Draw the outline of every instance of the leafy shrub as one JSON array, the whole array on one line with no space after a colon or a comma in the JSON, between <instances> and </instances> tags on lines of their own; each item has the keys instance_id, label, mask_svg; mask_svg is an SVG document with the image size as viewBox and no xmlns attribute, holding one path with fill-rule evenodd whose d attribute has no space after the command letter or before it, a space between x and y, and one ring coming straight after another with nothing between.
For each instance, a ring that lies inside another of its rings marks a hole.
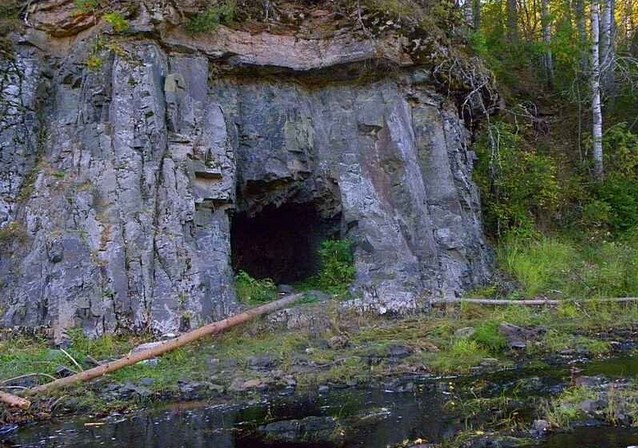
<instances>
[{"instance_id":1,"label":"leafy shrub","mask_svg":"<svg viewBox=\"0 0 638 448\"><path fill-rule=\"evenodd\" d=\"M629 131L624 123L612 127L605 133L603 142L605 158L606 178L600 185L594 185L590 192L590 199L583 207L581 215L581 222L587 228L592 226L599 229L608 231L615 236L620 236L635 228L638 224L638 136Z\"/></svg>"},{"instance_id":2,"label":"leafy shrub","mask_svg":"<svg viewBox=\"0 0 638 448\"><path fill-rule=\"evenodd\" d=\"M129 27L128 21L120 14L115 12L113 13L109 13L104 16L105 21L110 25L116 33L121 33L127 31Z\"/></svg>"},{"instance_id":3,"label":"leafy shrub","mask_svg":"<svg viewBox=\"0 0 638 448\"><path fill-rule=\"evenodd\" d=\"M617 175L634 180L638 179L638 136L630 131L627 127L626 123L620 123L608 129L604 135L603 143L606 167L607 172L612 175Z\"/></svg>"},{"instance_id":4,"label":"leafy shrub","mask_svg":"<svg viewBox=\"0 0 638 448\"><path fill-rule=\"evenodd\" d=\"M554 212L560 202L561 192L556 178L557 168L555 162L549 157L530 150L523 150L520 137L512 124L497 122L490 125L484 134L480 137L475 146L479 160L475 173L475 179L481 191L484 206L486 225L495 233L500 235L508 230L516 230L520 233L533 234L535 226L535 216Z\"/></svg>"},{"instance_id":5,"label":"leafy shrub","mask_svg":"<svg viewBox=\"0 0 638 448\"><path fill-rule=\"evenodd\" d=\"M354 279L356 272L352 250L352 243L347 240L328 240L323 242L321 247L318 253L321 261L321 265L317 283L324 289L337 293L345 293L345 292Z\"/></svg>"},{"instance_id":6,"label":"leafy shrub","mask_svg":"<svg viewBox=\"0 0 638 448\"><path fill-rule=\"evenodd\" d=\"M200 33L207 33L215 31L219 25L233 20L236 14L236 0L228 0L217 6L208 8L207 10L202 13L195 16L187 23L186 28L187 33L192 35Z\"/></svg>"},{"instance_id":7,"label":"leafy shrub","mask_svg":"<svg viewBox=\"0 0 638 448\"><path fill-rule=\"evenodd\" d=\"M615 235L623 233L635 227L638 223L638 181L614 175L609 177L598 187L597 192L600 201L605 203L609 212L607 218L607 223Z\"/></svg>"},{"instance_id":8,"label":"leafy shrub","mask_svg":"<svg viewBox=\"0 0 638 448\"><path fill-rule=\"evenodd\" d=\"M581 220L583 225L590 229L597 228L604 228L608 226L612 219L613 209L608 203L603 200L594 199L583 206Z\"/></svg>"},{"instance_id":9,"label":"leafy shrub","mask_svg":"<svg viewBox=\"0 0 638 448\"><path fill-rule=\"evenodd\" d=\"M271 279L267 279L257 280L244 271L240 271L235 277L235 287L240 301L247 304L254 305L269 302L277 298L277 287Z\"/></svg>"}]
</instances>

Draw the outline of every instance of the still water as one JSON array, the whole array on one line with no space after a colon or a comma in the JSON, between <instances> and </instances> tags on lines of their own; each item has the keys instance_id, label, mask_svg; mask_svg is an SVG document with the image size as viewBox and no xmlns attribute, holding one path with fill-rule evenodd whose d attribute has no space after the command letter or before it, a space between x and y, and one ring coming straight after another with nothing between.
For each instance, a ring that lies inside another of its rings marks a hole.
<instances>
[{"instance_id":1,"label":"still water","mask_svg":"<svg viewBox=\"0 0 638 448\"><path fill-rule=\"evenodd\" d=\"M464 421L455 414L450 402L459 399L454 390L469 391L477 379L454 382L438 380L410 378L404 380L411 385L408 392L373 389L336 389L324 394L315 393L302 395L282 396L234 405L203 403L180 403L125 416L115 415L101 421L78 418L31 425L0 438L0 447L103 447L204 448L332 448L337 446L379 448L395 446L406 440L421 439L425 442L442 442L464 428ZM566 367L508 371L480 379L489 386L481 389L484 396L503 394L549 395L564 387L570 375ZM620 428L596 427L577 429L571 433L556 434L531 446L545 448L623 448L638 444L638 431ZM324 434L320 437L302 436L293 441L264 435L263 426L269 423L298 419L316 416L339 422L339 438ZM585 375L603 374L614 377L635 377L638 373L638 356L594 362L583 366ZM532 388L520 387L531 377Z\"/></svg>"}]
</instances>

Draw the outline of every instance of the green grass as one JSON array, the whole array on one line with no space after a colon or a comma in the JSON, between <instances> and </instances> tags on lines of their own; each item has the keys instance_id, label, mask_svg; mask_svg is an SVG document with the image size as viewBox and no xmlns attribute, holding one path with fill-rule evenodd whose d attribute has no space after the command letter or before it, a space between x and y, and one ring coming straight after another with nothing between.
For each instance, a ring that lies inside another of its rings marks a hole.
<instances>
[{"instance_id":1,"label":"green grass","mask_svg":"<svg viewBox=\"0 0 638 448\"><path fill-rule=\"evenodd\" d=\"M481 323L477 328L472 338L483 348L494 354L502 352L507 346L507 341L499 332L499 321L488 321Z\"/></svg>"},{"instance_id":2,"label":"green grass","mask_svg":"<svg viewBox=\"0 0 638 448\"><path fill-rule=\"evenodd\" d=\"M42 382L46 382L50 379L43 375L53 375L62 366L76 372L80 370L75 363L79 363L82 369L87 369L93 366L89 359L92 358L99 361L123 355L129 351L140 339L119 339L109 336L92 341L81 335L81 331L71 331L72 345L66 351L73 361L60 350L51 347L42 339L21 338L0 342L0 379L7 379L19 376L33 374L45 374L36 378Z\"/></svg>"},{"instance_id":3,"label":"green grass","mask_svg":"<svg viewBox=\"0 0 638 448\"><path fill-rule=\"evenodd\" d=\"M586 416L579 406L583 401L590 400L595 400L597 397L596 393L590 389L583 387L574 387L565 391L558 397L553 399L547 403L543 407L542 413L544 418L552 427L559 428L569 428L573 422Z\"/></svg>"},{"instance_id":4,"label":"green grass","mask_svg":"<svg viewBox=\"0 0 638 448\"><path fill-rule=\"evenodd\" d=\"M507 238L497 250L500 267L518 282L520 289L513 296L523 298L546 297L573 299L586 299L631 296L638 296L638 244L635 237L627 237L622 240L610 242L604 241L578 241L565 238L544 238L539 240L518 238Z\"/></svg>"},{"instance_id":5,"label":"green grass","mask_svg":"<svg viewBox=\"0 0 638 448\"><path fill-rule=\"evenodd\" d=\"M475 340L461 339L456 339L448 349L434 354L429 354L431 359L429 365L436 371L443 373L467 373L474 367L478 365L486 358L490 357L490 353L485 350Z\"/></svg>"},{"instance_id":6,"label":"green grass","mask_svg":"<svg viewBox=\"0 0 638 448\"><path fill-rule=\"evenodd\" d=\"M28 238L28 234L24 226L19 223L14 222L3 226L5 227L0 228L0 249L7 248L11 246L15 243L19 244L23 244Z\"/></svg>"},{"instance_id":7,"label":"green grass","mask_svg":"<svg viewBox=\"0 0 638 448\"><path fill-rule=\"evenodd\" d=\"M552 329L547 332L540 345L528 347L528 351L532 353L540 351L552 353L559 353L568 350L573 350L586 353L593 356L597 356L605 354L611 350L611 346L608 342L590 338L585 336L570 334L556 329Z\"/></svg>"},{"instance_id":8,"label":"green grass","mask_svg":"<svg viewBox=\"0 0 638 448\"><path fill-rule=\"evenodd\" d=\"M266 355L271 355L285 362L290 361L291 356L295 353L302 352L309 344L308 336L303 332L262 332L258 335L247 332L245 328L238 328L222 335L214 342L215 347L213 351L214 356L220 359L233 359L243 363L249 356Z\"/></svg>"},{"instance_id":9,"label":"green grass","mask_svg":"<svg viewBox=\"0 0 638 448\"><path fill-rule=\"evenodd\" d=\"M563 289L564 277L568 276L577 257L577 253L572 246L553 239L545 238L538 241L522 241L511 239L497 250L500 266L514 277L521 284L522 292L526 298L532 298L544 294L553 294L552 291Z\"/></svg>"}]
</instances>

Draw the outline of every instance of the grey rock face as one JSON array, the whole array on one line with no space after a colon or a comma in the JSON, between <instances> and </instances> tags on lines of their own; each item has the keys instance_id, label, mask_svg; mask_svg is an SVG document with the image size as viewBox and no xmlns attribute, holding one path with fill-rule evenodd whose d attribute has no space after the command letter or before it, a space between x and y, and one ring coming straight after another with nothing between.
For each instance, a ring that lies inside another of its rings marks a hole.
<instances>
[{"instance_id":1,"label":"grey rock face","mask_svg":"<svg viewBox=\"0 0 638 448\"><path fill-rule=\"evenodd\" d=\"M302 208L313 216L307 231L311 250L327 237L336 236L352 240L357 270L351 305L383 312L400 312L423 307L429 297L459 294L486 281L489 274L489 253L482 235L479 198L471 178L473 157L467 150L469 135L454 106L428 86L417 83L418 66L373 82L359 82L356 76L341 76L338 82L325 69L333 64L354 64L374 56L366 44L342 37L333 42L298 45L294 51L255 55L269 39L260 34L254 46L244 41L251 36L224 31L220 49L194 48L174 33L161 45L142 36L119 43L118 51L101 53L102 67L91 72L84 63L93 41L78 39L72 49L48 55L25 42L15 47L15 60L0 62L0 231L12 225L24 230L25 238L0 249L0 325L8 327L50 326L59 337L64 329L80 326L89 334L148 329L162 333L187 330L237 311L231 259L241 265L241 257L231 253L232 223L240 216L248 222L268 209L275 215L288 206L292 228ZM276 67L281 56L281 76L273 77L259 68L261 63ZM222 76L210 67L225 64L228 69ZM328 47L331 57L323 60L320 50ZM290 240L296 251L309 250ZM227 61L224 50L236 54Z\"/></svg>"}]
</instances>

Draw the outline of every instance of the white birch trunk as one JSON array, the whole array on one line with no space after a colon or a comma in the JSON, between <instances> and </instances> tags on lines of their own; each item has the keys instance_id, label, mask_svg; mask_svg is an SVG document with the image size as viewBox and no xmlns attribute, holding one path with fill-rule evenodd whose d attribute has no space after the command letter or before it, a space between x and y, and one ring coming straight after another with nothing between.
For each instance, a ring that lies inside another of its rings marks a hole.
<instances>
[{"instance_id":1,"label":"white birch trunk","mask_svg":"<svg viewBox=\"0 0 638 448\"><path fill-rule=\"evenodd\" d=\"M600 62L601 82L602 88L606 93L611 89L613 82L613 69L614 63L613 40L613 0L602 0L602 9L600 12L600 41L599 45L600 51Z\"/></svg>"},{"instance_id":2,"label":"white birch trunk","mask_svg":"<svg viewBox=\"0 0 638 448\"><path fill-rule=\"evenodd\" d=\"M601 182L604 176L602 138L602 126L601 93L600 79L601 75L600 68L600 56L599 52L600 48L600 27L599 7L598 0L592 0L591 7L592 48L591 67L592 112L592 124L593 146L592 154L593 162L593 174L594 178L597 182Z\"/></svg>"},{"instance_id":3,"label":"white birch trunk","mask_svg":"<svg viewBox=\"0 0 638 448\"><path fill-rule=\"evenodd\" d=\"M472 28L474 24L473 17L473 0L465 0L463 7L465 20L466 23L469 28Z\"/></svg>"}]
</instances>

